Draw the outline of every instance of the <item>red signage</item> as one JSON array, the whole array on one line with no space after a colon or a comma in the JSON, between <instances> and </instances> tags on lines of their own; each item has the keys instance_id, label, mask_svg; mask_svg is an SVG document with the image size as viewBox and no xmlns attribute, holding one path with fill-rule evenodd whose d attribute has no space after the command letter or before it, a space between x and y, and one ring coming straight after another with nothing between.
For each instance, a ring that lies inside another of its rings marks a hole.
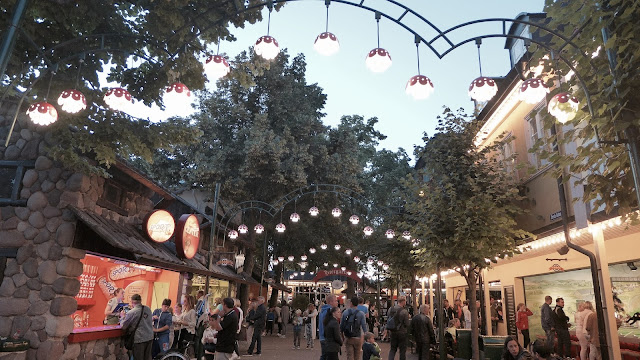
<instances>
[{"instance_id":1,"label":"red signage","mask_svg":"<svg viewBox=\"0 0 640 360\"><path fill-rule=\"evenodd\" d=\"M173 236L176 224L172 215L167 211L158 209L150 213L145 219L144 227L148 237L153 241L161 243L166 241Z\"/></svg>"},{"instance_id":2,"label":"red signage","mask_svg":"<svg viewBox=\"0 0 640 360\"><path fill-rule=\"evenodd\" d=\"M228 266L232 267L234 266L234 262L233 261L226 258L224 258L220 260L215 264L222 266Z\"/></svg>"},{"instance_id":3,"label":"red signage","mask_svg":"<svg viewBox=\"0 0 640 360\"><path fill-rule=\"evenodd\" d=\"M183 214L178 221L175 242L178 255L190 259L194 257L198 249L200 237L200 229L198 220L196 216L192 214Z\"/></svg>"},{"instance_id":4,"label":"red signage","mask_svg":"<svg viewBox=\"0 0 640 360\"><path fill-rule=\"evenodd\" d=\"M362 281L362 279L358 277L355 273L349 270L345 270L337 269L335 270L324 270L318 271L316 275L313 279L313 282L317 282L321 279L330 276L340 276L349 277L357 281L358 282Z\"/></svg>"}]
</instances>

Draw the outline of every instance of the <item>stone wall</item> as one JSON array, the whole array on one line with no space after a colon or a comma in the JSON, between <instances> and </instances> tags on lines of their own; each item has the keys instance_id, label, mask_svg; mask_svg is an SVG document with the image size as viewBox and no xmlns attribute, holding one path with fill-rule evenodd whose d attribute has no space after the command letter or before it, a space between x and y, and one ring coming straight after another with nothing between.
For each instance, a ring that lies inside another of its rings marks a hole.
<instances>
[{"instance_id":1,"label":"stone wall","mask_svg":"<svg viewBox=\"0 0 640 360\"><path fill-rule=\"evenodd\" d=\"M17 258L0 258L5 266L0 289L0 337L8 337L18 333L30 341L30 350L23 354L0 354L0 359L28 358L26 359L126 359L119 339L107 339L78 344L67 344L67 337L73 329L73 319L69 316L77 310L77 303L74 297L78 293L80 284L77 278L83 271L81 260L85 255L85 251L71 247L74 239L77 220L69 209L68 205L89 209L117 221L139 223L141 219L153 206L149 192L127 193L125 207L132 216L125 217L113 211L98 207L96 203L102 192L105 179L95 176L88 176L67 170L47 157L47 147L50 141L45 128L28 124L23 114L16 125L8 147L4 148L4 140L15 110L14 105L0 104L0 160L35 160L35 168L27 171L23 177L20 198L28 201L26 206L0 206L0 248L18 248Z\"/></svg>"}]
</instances>

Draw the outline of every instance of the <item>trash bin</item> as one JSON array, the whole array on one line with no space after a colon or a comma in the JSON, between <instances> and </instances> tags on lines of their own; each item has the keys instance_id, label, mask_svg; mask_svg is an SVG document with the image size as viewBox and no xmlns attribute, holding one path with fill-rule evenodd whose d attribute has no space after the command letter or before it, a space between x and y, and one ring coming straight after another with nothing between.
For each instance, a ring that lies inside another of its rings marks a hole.
<instances>
[{"instance_id":1,"label":"trash bin","mask_svg":"<svg viewBox=\"0 0 640 360\"><path fill-rule=\"evenodd\" d=\"M472 329L457 329L456 336L458 346L457 351L457 357L464 359L472 359L472 346L471 335Z\"/></svg>"},{"instance_id":2,"label":"trash bin","mask_svg":"<svg viewBox=\"0 0 640 360\"><path fill-rule=\"evenodd\" d=\"M502 356L503 349L505 340L506 340L507 336L482 336L483 341L484 345L484 352L485 360L500 360Z\"/></svg>"}]
</instances>

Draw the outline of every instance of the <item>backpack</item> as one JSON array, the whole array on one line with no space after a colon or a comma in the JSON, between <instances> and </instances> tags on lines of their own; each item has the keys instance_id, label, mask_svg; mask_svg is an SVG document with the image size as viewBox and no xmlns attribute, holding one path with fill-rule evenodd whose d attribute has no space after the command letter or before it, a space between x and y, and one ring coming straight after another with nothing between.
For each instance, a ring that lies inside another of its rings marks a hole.
<instances>
[{"instance_id":1,"label":"backpack","mask_svg":"<svg viewBox=\"0 0 640 360\"><path fill-rule=\"evenodd\" d=\"M346 337L350 337L351 338L356 337L360 337L360 327L358 323L357 325L355 320L356 320L359 310L357 310L353 312L347 317L343 331Z\"/></svg>"},{"instance_id":2,"label":"backpack","mask_svg":"<svg viewBox=\"0 0 640 360\"><path fill-rule=\"evenodd\" d=\"M393 316L389 316L387 317L386 328L388 330L396 330L395 317L396 313L395 312Z\"/></svg>"}]
</instances>

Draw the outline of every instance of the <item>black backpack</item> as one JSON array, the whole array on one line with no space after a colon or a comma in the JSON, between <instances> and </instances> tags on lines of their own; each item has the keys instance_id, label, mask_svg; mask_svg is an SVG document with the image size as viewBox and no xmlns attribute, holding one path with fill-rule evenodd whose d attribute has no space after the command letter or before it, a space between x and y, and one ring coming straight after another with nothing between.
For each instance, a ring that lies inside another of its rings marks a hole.
<instances>
[{"instance_id":1,"label":"black backpack","mask_svg":"<svg viewBox=\"0 0 640 360\"><path fill-rule=\"evenodd\" d=\"M357 325L355 320L356 320L359 310L357 310L353 312L346 318L344 330L343 331L346 337L350 337L351 338L356 337L360 337L360 327L358 323Z\"/></svg>"}]
</instances>

